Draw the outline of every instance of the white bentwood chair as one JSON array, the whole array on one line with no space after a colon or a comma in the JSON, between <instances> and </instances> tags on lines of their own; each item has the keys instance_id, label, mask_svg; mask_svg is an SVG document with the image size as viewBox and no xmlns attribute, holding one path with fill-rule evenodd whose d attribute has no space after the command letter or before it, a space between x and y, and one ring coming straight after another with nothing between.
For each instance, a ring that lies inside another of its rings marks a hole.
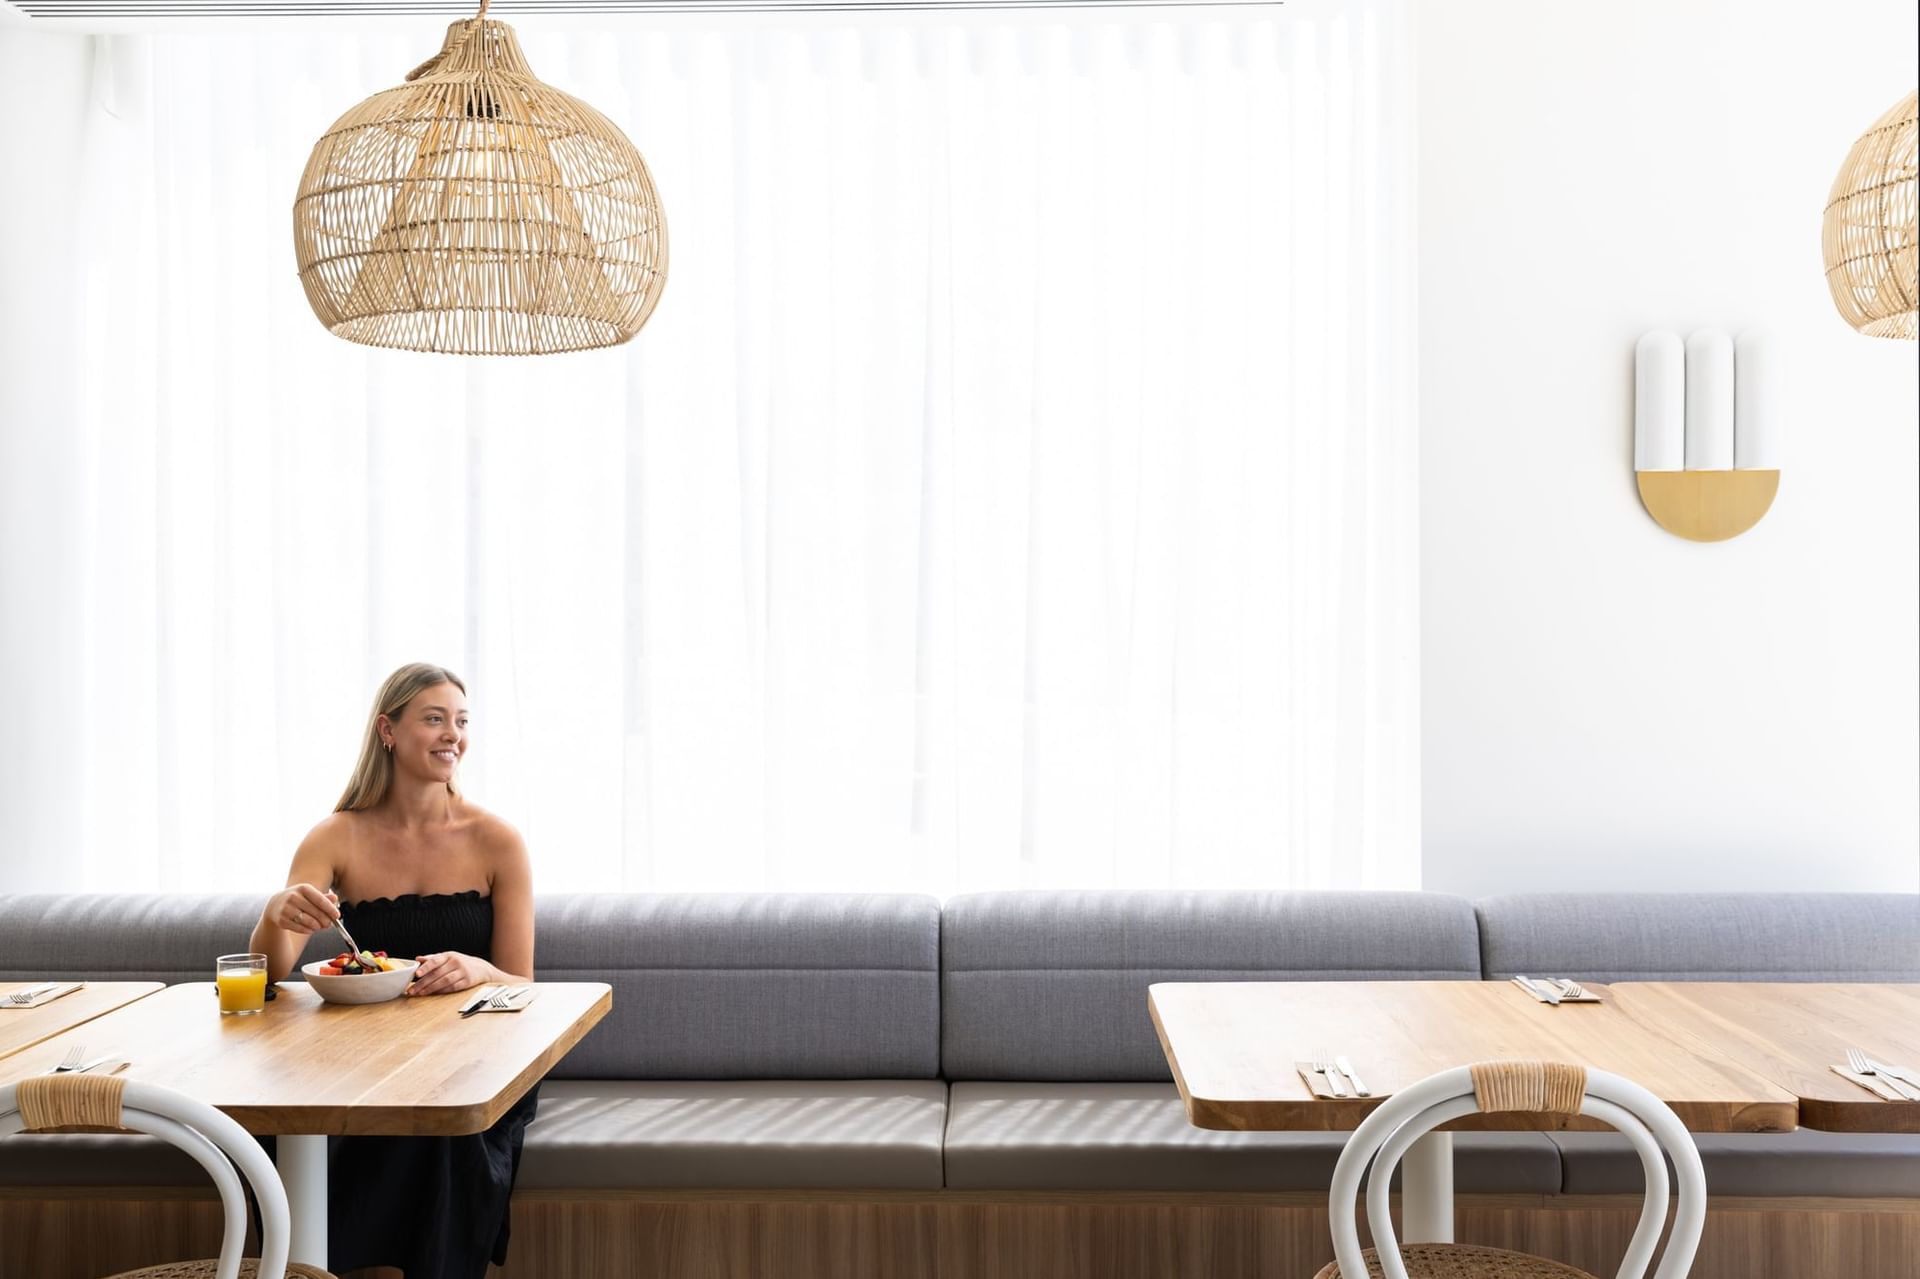
<instances>
[{"instance_id":1,"label":"white bentwood chair","mask_svg":"<svg viewBox=\"0 0 1920 1279\"><path fill-rule=\"evenodd\" d=\"M225 1214L222 1248L218 1259L168 1263L121 1273L112 1279L235 1279L279 1275L310 1279L335 1279L324 1270L287 1262L290 1228L288 1201L280 1178L258 1143L232 1119L204 1103L170 1089L119 1077L72 1074L39 1077L0 1087L0 1140L18 1132L69 1127L127 1129L161 1138L189 1153L210 1175L218 1188ZM262 1228L261 1259L242 1258L249 1216L238 1165L259 1204Z\"/></svg>"},{"instance_id":2,"label":"white bentwood chair","mask_svg":"<svg viewBox=\"0 0 1920 1279\"><path fill-rule=\"evenodd\" d=\"M1646 1189L1641 1216L1615 1279L1643 1279L1668 1217L1669 1185L1664 1155L1672 1159L1677 1183L1674 1223L1654 1279L1680 1279L1690 1271L1704 1225L1707 1192L1701 1162L1693 1140L1672 1110L1647 1089L1618 1075L1558 1062L1497 1061L1450 1069L1424 1079L1380 1104L1356 1129L1336 1166L1330 1197L1330 1220L1336 1257L1315 1279L1595 1279L1588 1272L1551 1260L1505 1250L1441 1243L1398 1245L1389 1213L1389 1190L1395 1168L1412 1143L1438 1126L1476 1112L1525 1111L1588 1116L1613 1126L1633 1145L1642 1162ZM1362 1250L1357 1231L1355 1203L1363 1175L1367 1176L1367 1213L1376 1248Z\"/></svg>"}]
</instances>

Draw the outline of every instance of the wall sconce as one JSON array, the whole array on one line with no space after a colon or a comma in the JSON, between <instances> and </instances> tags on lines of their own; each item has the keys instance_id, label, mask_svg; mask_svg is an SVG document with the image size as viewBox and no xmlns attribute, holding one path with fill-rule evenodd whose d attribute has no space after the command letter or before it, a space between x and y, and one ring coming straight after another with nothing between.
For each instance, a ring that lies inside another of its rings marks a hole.
<instances>
[{"instance_id":1,"label":"wall sconce","mask_svg":"<svg viewBox=\"0 0 1920 1279\"><path fill-rule=\"evenodd\" d=\"M1748 530L1766 514L1778 490L1781 440L1780 413L1771 343L1762 333L1741 333L1737 340L1718 330L1701 330L1684 341L1671 331L1650 331L1636 347L1635 469L1642 502L1658 524L1679 537L1705 542L1725 540Z\"/></svg>"}]
</instances>

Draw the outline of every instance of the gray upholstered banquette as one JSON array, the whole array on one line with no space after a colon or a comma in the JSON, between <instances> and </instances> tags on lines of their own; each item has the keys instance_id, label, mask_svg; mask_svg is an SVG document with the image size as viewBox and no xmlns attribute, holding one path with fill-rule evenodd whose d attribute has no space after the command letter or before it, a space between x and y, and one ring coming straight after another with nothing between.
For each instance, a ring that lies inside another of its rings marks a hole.
<instances>
[{"instance_id":1,"label":"gray upholstered banquette","mask_svg":"<svg viewBox=\"0 0 1920 1279\"><path fill-rule=\"evenodd\" d=\"M935 899L908 895L560 895L539 900L540 977L610 982L614 1011L551 1074L529 1136L519 1184L552 1190L664 1187L835 1189L1324 1190L1341 1135L1212 1133L1187 1124L1145 1009L1148 984L1168 980L1480 979L1531 970L1591 978L1920 980L1920 898L1898 895L1521 895L1480 901L1427 893L1019 892ZM243 945L260 903L258 897L0 896L0 980L57 970L92 979L204 980L208 957ZM1713 1193L1920 1196L1920 1138L1802 1133L1701 1139ZM1481 1134L1457 1139L1459 1190L1602 1193L1631 1189L1634 1167L1604 1135ZM36 1185L197 1183L198 1170L140 1138L19 1136L0 1144L0 1183Z\"/></svg>"}]
</instances>

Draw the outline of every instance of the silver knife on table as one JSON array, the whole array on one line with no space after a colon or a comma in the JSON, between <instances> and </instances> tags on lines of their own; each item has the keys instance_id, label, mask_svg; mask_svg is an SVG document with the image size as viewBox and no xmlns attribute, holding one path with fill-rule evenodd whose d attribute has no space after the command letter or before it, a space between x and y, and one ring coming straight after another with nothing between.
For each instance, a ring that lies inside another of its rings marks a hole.
<instances>
[{"instance_id":1,"label":"silver knife on table","mask_svg":"<svg viewBox=\"0 0 1920 1279\"><path fill-rule=\"evenodd\" d=\"M1368 1097L1372 1095L1371 1091L1354 1070L1348 1057L1344 1055L1336 1055L1334 1060L1339 1070L1346 1075L1356 1094L1361 1097Z\"/></svg>"},{"instance_id":2,"label":"silver knife on table","mask_svg":"<svg viewBox=\"0 0 1920 1279\"><path fill-rule=\"evenodd\" d=\"M1548 987L1543 983L1529 977L1516 974L1514 980L1541 1001L1554 1005L1562 1002L1559 994Z\"/></svg>"}]
</instances>

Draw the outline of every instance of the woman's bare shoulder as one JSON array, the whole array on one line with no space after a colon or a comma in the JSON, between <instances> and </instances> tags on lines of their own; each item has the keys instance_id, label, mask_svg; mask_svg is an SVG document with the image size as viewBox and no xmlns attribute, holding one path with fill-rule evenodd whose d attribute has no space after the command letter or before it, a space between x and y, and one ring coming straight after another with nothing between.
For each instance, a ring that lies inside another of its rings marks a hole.
<instances>
[{"instance_id":1,"label":"woman's bare shoulder","mask_svg":"<svg viewBox=\"0 0 1920 1279\"><path fill-rule=\"evenodd\" d=\"M524 855L524 841L515 827L504 819L473 803L463 801L462 817L467 823L475 842L490 854L513 855Z\"/></svg>"},{"instance_id":2,"label":"woman's bare shoulder","mask_svg":"<svg viewBox=\"0 0 1920 1279\"><path fill-rule=\"evenodd\" d=\"M315 824L296 849L289 871L289 883L308 882L324 886L336 882L352 860L359 841L360 814L335 812Z\"/></svg>"},{"instance_id":3,"label":"woman's bare shoulder","mask_svg":"<svg viewBox=\"0 0 1920 1279\"><path fill-rule=\"evenodd\" d=\"M303 849L326 850L343 850L352 846L359 838L365 818L363 814L351 811L336 811L328 815L313 826L301 844Z\"/></svg>"},{"instance_id":4,"label":"woman's bare shoulder","mask_svg":"<svg viewBox=\"0 0 1920 1279\"><path fill-rule=\"evenodd\" d=\"M500 817L472 804L467 804L462 815L468 826L473 844L479 853L490 889L496 899L517 896L525 898L531 887L531 867L524 842L517 829Z\"/></svg>"}]
</instances>

